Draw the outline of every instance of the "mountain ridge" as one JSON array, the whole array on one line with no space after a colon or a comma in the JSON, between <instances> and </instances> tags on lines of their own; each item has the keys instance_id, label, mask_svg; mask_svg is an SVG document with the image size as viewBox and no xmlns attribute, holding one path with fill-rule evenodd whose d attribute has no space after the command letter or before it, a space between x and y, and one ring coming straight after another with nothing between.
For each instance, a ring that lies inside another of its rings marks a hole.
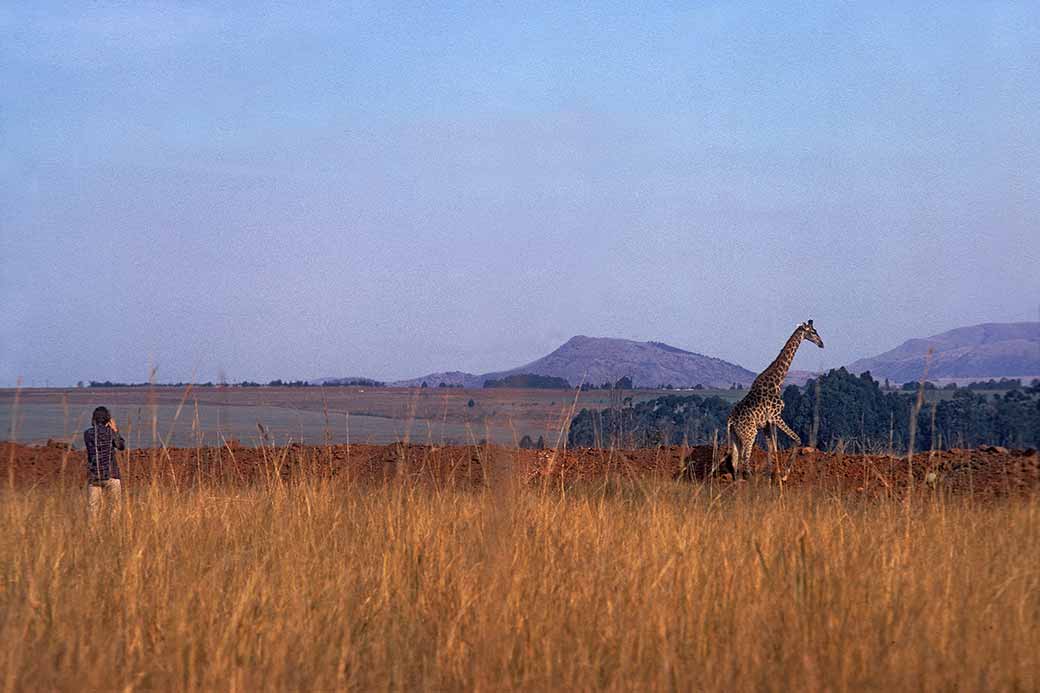
<instances>
[{"instance_id":1,"label":"mountain ridge","mask_svg":"<svg viewBox=\"0 0 1040 693\"><path fill-rule=\"evenodd\" d=\"M392 382L391 386L413 387L425 382L432 387L441 383L479 388L489 379L501 379L512 375L529 374L564 378L574 387L583 382L598 385L607 382L615 382L622 377L630 377L636 387L653 387L670 384L676 387L691 387L698 384L708 387L728 387L733 383L747 385L754 379L755 373L729 362L655 341L642 342L618 338L575 335L549 354L517 367L480 374L453 371L433 373L424 376Z\"/></svg>"},{"instance_id":2,"label":"mountain ridge","mask_svg":"<svg viewBox=\"0 0 1040 693\"><path fill-rule=\"evenodd\" d=\"M853 362L846 368L853 373L870 372L876 378L887 378L900 382L919 379L924 373L929 348L935 350L928 364L928 378L939 380L980 379L1007 377L1029 377L1040 375L1040 322L995 323L991 322L952 329L932 336L910 338L889 351Z\"/></svg>"},{"instance_id":3,"label":"mountain ridge","mask_svg":"<svg viewBox=\"0 0 1040 693\"><path fill-rule=\"evenodd\" d=\"M756 374L736 364L657 341L637 341L618 338L575 335L549 354L517 367L477 374L457 370L437 372L386 383L392 387L416 387L425 382L432 388L440 384L478 389L489 379L499 380L512 375L527 374L564 378L574 387L583 382L598 385L628 376L636 387L654 387L671 384L675 387L729 387L732 383L749 384ZM911 337L892 349L872 357L858 359L846 367L852 374L870 371L875 378L905 382L921 378L929 347L934 350L927 376L935 380L966 380L1011 377L1030 378L1040 376L1040 322L987 323L955 328L929 337ZM785 383L802 385L817 374L809 371L790 371ZM311 382L333 383L344 378L326 378Z\"/></svg>"}]
</instances>

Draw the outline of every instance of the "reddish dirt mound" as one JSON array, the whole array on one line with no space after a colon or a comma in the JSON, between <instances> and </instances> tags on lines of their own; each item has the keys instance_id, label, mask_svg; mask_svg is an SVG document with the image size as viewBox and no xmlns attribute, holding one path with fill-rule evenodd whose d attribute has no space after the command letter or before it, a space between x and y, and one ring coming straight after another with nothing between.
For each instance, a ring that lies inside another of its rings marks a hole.
<instances>
[{"instance_id":1,"label":"reddish dirt mound","mask_svg":"<svg viewBox=\"0 0 1040 693\"><path fill-rule=\"evenodd\" d=\"M536 484L548 480L570 483L615 478L682 478L696 482L711 478L714 483L730 483L729 475L710 477L714 456L712 447L668 447L634 450L575 449L566 451L509 449L490 446L443 447L396 444L384 446L354 445L245 448L232 445L221 448L141 449L119 454L122 476L131 483L155 480L177 485L201 482L254 483L276 479L291 480L302 476L347 477L370 483L396 479L444 485L477 487L508 478ZM1035 450L1021 451L987 447L978 449L923 453L915 456L910 466L905 458L824 453L806 448L780 453L778 463L763 450L756 450L751 464L758 479L783 480L786 484L879 494L905 488L911 476L916 487L999 496L1040 491L1040 457ZM0 442L0 483L21 486L57 483L80 484L85 482L85 454L54 443L37 447Z\"/></svg>"},{"instance_id":2,"label":"reddish dirt mound","mask_svg":"<svg viewBox=\"0 0 1040 693\"><path fill-rule=\"evenodd\" d=\"M279 448L245 448L233 444L222 448L137 449L118 454L121 477L131 483L158 480L164 483L189 484L199 482L252 483L279 478L288 480L305 475L335 477L345 475L364 480L382 480L394 477L457 484L484 483L494 448L481 447L434 447L398 444L383 446L362 445L312 446L293 445ZM55 445L33 446L3 443L0 447L0 465L4 472L0 483L14 482L17 486L59 482L86 483L86 453L61 448Z\"/></svg>"},{"instance_id":3,"label":"reddish dirt mound","mask_svg":"<svg viewBox=\"0 0 1040 693\"><path fill-rule=\"evenodd\" d=\"M817 485L837 482L856 491L884 492L905 488L910 480L918 487L1000 496L1040 490L1040 458L1035 450L1006 450L986 447L972 450L953 450L915 455L911 463L903 457L826 454L816 452L798 453L789 468L785 457L784 468L787 473L786 483L804 485Z\"/></svg>"}]
</instances>

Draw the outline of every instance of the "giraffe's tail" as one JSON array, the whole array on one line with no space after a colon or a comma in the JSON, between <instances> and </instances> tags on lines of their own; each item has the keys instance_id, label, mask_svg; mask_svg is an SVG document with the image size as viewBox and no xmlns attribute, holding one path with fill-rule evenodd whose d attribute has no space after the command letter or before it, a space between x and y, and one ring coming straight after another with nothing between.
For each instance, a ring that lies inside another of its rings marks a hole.
<instances>
[{"instance_id":1,"label":"giraffe's tail","mask_svg":"<svg viewBox=\"0 0 1040 693\"><path fill-rule=\"evenodd\" d=\"M723 472L729 471L735 474L734 462L735 450L732 444L731 435L731 422L727 418L726 425L726 452L714 462L712 473L714 475Z\"/></svg>"}]
</instances>

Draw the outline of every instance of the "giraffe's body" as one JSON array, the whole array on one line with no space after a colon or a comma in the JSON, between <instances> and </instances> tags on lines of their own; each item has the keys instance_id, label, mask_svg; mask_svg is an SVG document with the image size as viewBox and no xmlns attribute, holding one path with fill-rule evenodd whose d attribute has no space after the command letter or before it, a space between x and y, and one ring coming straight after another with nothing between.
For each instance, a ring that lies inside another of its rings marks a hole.
<instances>
[{"instance_id":1,"label":"giraffe's body","mask_svg":"<svg viewBox=\"0 0 1040 693\"><path fill-rule=\"evenodd\" d=\"M723 467L736 478L739 468L747 473L755 440L760 429L767 426L774 426L792 439L796 445L801 445L800 437L780 418L784 406L781 393L783 383L795 354L803 339L807 339L823 349L823 343L810 320L799 325L788 340L775 360L755 378L746 396L735 405L727 420L727 433L731 440L731 448Z\"/></svg>"}]
</instances>

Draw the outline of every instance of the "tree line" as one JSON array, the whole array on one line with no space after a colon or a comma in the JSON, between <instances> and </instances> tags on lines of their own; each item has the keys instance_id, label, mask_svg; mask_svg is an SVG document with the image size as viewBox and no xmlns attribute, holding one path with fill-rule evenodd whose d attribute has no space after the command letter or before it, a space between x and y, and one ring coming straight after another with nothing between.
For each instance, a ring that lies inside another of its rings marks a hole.
<instances>
[{"instance_id":1,"label":"tree line","mask_svg":"<svg viewBox=\"0 0 1040 693\"><path fill-rule=\"evenodd\" d=\"M76 387L103 388L136 388L159 387L186 387L190 385L194 387L212 387L216 386L227 387L342 387L351 386L382 387L386 383L366 378L353 378L339 380L322 384L299 380L288 380L276 379L264 383L247 380L235 383L214 383L210 381L189 383L185 382L165 383L137 382L91 381L87 383L79 381Z\"/></svg>"},{"instance_id":2,"label":"tree line","mask_svg":"<svg viewBox=\"0 0 1040 693\"><path fill-rule=\"evenodd\" d=\"M1018 448L1040 446L1040 382L989 395L967 388L958 388L946 399L931 397L918 408L918 393L904 390L884 391L868 372L855 376L841 367L809 381L802 387L791 385L784 390L784 419L805 443L828 451L840 446L855 452L906 452L913 428L914 450L943 449L990 444ZM583 409L571 422L568 444L580 447L644 447L662 445L725 443L725 423L732 404L716 396L667 396L631 405L600 410ZM780 433L777 440L784 448L791 443Z\"/></svg>"},{"instance_id":3,"label":"tree line","mask_svg":"<svg viewBox=\"0 0 1040 693\"><path fill-rule=\"evenodd\" d=\"M564 378L525 373L511 375L498 379L488 379L483 384L483 388L522 388L545 389L570 389L570 383Z\"/></svg>"}]
</instances>

